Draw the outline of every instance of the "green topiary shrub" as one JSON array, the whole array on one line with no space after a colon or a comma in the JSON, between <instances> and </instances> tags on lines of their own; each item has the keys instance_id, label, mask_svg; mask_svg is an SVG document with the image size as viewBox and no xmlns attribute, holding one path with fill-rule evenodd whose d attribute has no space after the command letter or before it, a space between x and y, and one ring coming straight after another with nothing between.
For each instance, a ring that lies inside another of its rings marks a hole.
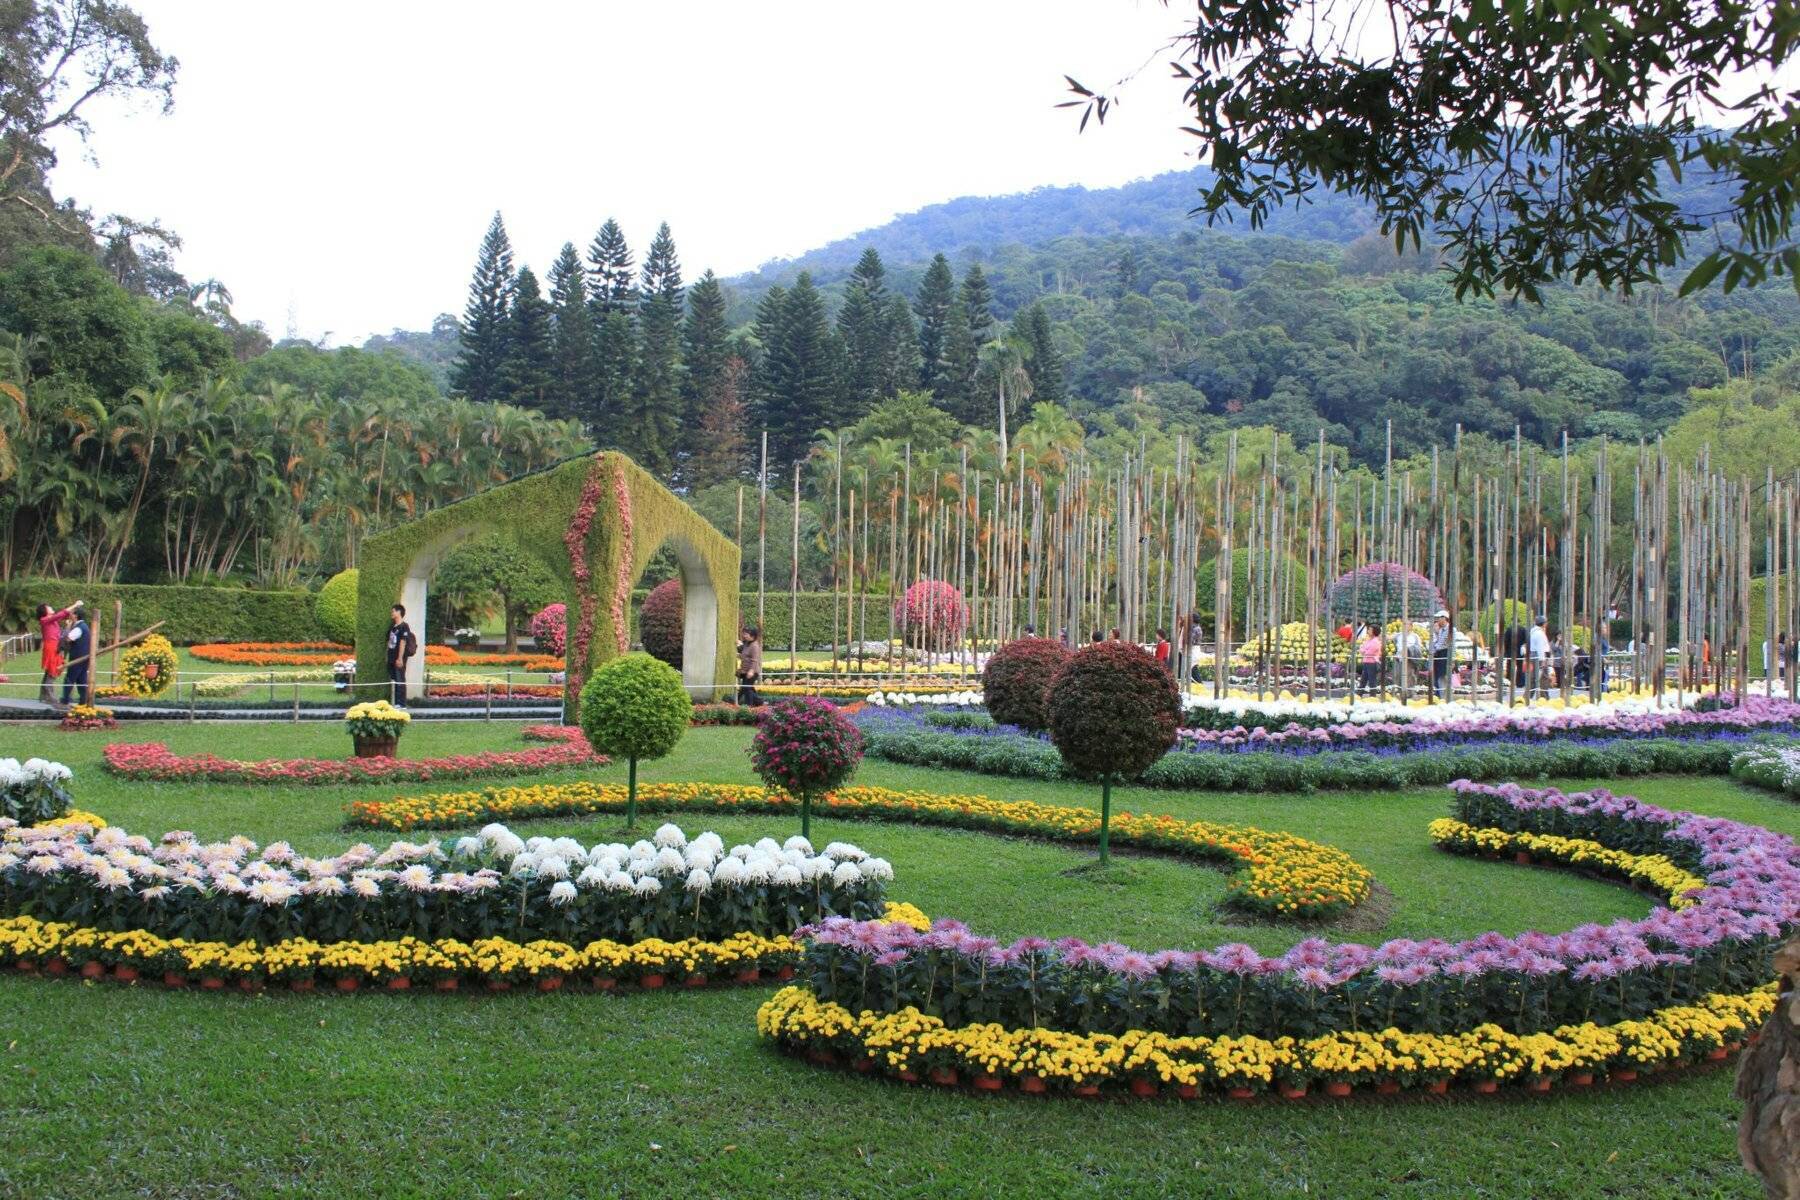
<instances>
[{"instance_id":1,"label":"green topiary shrub","mask_svg":"<svg viewBox=\"0 0 1800 1200\"><path fill-rule=\"evenodd\" d=\"M672 751L687 729L693 706L677 670L645 653L632 653L608 661L595 670L581 690L579 701L579 726L597 752L628 759L627 828L636 824L636 767L639 759L657 759Z\"/></svg>"},{"instance_id":2,"label":"green topiary shrub","mask_svg":"<svg viewBox=\"0 0 1800 1200\"><path fill-rule=\"evenodd\" d=\"M1071 656L1071 651L1058 640L1038 637L1022 637L1006 643L990 656L982 672L982 685L987 708L994 721L1034 731L1042 731L1050 725L1045 697L1051 682Z\"/></svg>"},{"instance_id":3,"label":"green topiary shrub","mask_svg":"<svg viewBox=\"0 0 1800 1200\"><path fill-rule=\"evenodd\" d=\"M1232 552L1231 585L1231 620L1235 633L1240 633L1245 621L1245 606L1249 597L1251 557L1247 550L1239 549ZM1304 563L1291 555L1287 560L1288 577L1284 584L1285 610L1281 615L1283 621L1296 618L1305 612L1309 575ZM1215 605L1218 559L1201 565L1196 575L1196 597L1195 610L1209 628L1216 628ZM1266 609L1253 615L1252 625L1260 627L1266 623ZM1259 594L1266 584L1259 580Z\"/></svg>"},{"instance_id":4,"label":"green topiary shrub","mask_svg":"<svg viewBox=\"0 0 1800 1200\"><path fill-rule=\"evenodd\" d=\"M1046 697L1052 740L1070 775L1103 782L1099 861L1107 862L1111 788L1115 782L1133 780L1159 761L1176 742L1181 719L1181 698L1173 678L1144 650L1132 643L1108 642L1091 645L1073 654L1053 679Z\"/></svg>"},{"instance_id":5,"label":"green topiary shrub","mask_svg":"<svg viewBox=\"0 0 1800 1200\"><path fill-rule=\"evenodd\" d=\"M1495 603L1491 603L1480 609L1478 629L1489 639L1495 636L1497 620L1504 619L1499 627L1502 632L1516 623L1528 630L1533 622L1533 614L1528 604L1516 599L1505 599Z\"/></svg>"},{"instance_id":6,"label":"green topiary shrub","mask_svg":"<svg viewBox=\"0 0 1800 1200\"><path fill-rule=\"evenodd\" d=\"M821 699L805 697L779 702L765 708L749 751L753 766L766 785L800 798L802 805L802 836L810 839L810 810L814 799L837 789L850 781L862 757L863 741L861 731L833 705Z\"/></svg>"},{"instance_id":7,"label":"green topiary shrub","mask_svg":"<svg viewBox=\"0 0 1800 1200\"><path fill-rule=\"evenodd\" d=\"M685 629L685 614L682 587L680 579L671 579L653 588L643 601L640 616L640 637L645 652L679 670L682 666Z\"/></svg>"},{"instance_id":8,"label":"green topiary shrub","mask_svg":"<svg viewBox=\"0 0 1800 1200\"><path fill-rule=\"evenodd\" d=\"M349 568L338 573L329 579L318 593L314 603L315 615L329 638L336 642L353 645L355 639L356 614L358 599L358 572L356 568Z\"/></svg>"}]
</instances>

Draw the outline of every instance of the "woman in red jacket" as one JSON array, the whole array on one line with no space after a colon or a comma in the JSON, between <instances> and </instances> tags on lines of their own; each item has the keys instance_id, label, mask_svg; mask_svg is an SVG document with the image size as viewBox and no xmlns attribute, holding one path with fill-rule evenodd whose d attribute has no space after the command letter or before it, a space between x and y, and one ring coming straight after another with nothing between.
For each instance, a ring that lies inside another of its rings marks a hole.
<instances>
[{"instance_id":1,"label":"woman in red jacket","mask_svg":"<svg viewBox=\"0 0 1800 1200\"><path fill-rule=\"evenodd\" d=\"M40 626L42 680L40 686L40 703L55 705L53 686L62 671L63 663L61 652L61 623L70 616L81 602L77 601L68 607L54 611L49 603L43 603L38 606L36 617Z\"/></svg>"}]
</instances>

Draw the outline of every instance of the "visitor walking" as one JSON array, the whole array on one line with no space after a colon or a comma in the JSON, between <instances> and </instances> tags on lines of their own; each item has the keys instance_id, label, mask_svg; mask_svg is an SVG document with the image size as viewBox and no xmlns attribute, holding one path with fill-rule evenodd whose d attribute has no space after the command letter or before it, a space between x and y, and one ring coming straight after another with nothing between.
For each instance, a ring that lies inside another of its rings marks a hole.
<instances>
[{"instance_id":1,"label":"visitor walking","mask_svg":"<svg viewBox=\"0 0 1800 1200\"><path fill-rule=\"evenodd\" d=\"M48 706L56 706L55 684L63 669L62 640L62 625L83 602L79 601L57 611L49 603L41 603L36 610L36 619L40 627L40 663L42 674L38 701Z\"/></svg>"},{"instance_id":2,"label":"visitor walking","mask_svg":"<svg viewBox=\"0 0 1800 1200\"><path fill-rule=\"evenodd\" d=\"M1440 608L1434 615L1429 644L1431 667L1432 690L1434 697L1440 698L1447 703L1450 699L1449 688L1453 638L1447 610Z\"/></svg>"},{"instance_id":3,"label":"visitor walking","mask_svg":"<svg viewBox=\"0 0 1800 1200\"><path fill-rule=\"evenodd\" d=\"M1527 689L1527 702L1539 695L1549 698L1549 673L1551 645L1547 630L1547 616L1540 613L1529 633L1528 649L1530 664L1530 674Z\"/></svg>"},{"instance_id":4,"label":"visitor walking","mask_svg":"<svg viewBox=\"0 0 1800 1200\"><path fill-rule=\"evenodd\" d=\"M755 688L761 677L762 656L761 630L755 626L748 626L744 630L737 647L738 659L737 678L739 682L737 701L740 705L756 707L764 704Z\"/></svg>"},{"instance_id":5,"label":"visitor walking","mask_svg":"<svg viewBox=\"0 0 1800 1200\"><path fill-rule=\"evenodd\" d=\"M1364 628L1365 635L1359 647L1359 686L1363 692L1372 692L1377 689L1383 646L1383 638L1379 630L1371 625Z\"/></svg>"},{"instance_id":6,"label":"visitor walking","mask_svg":"<svg viewBox=\"0 0 1800 1200\"><path fill-rule=\"evenodd\" d=\"M85 605L78 601L69 611L73 621L61 632L60 649L67 661L61 693L61 705L66 708L70 705L72 690L77 703L86 703L92 654L91 630L86 619Z\"/></svg>"},{"instance_id":7,"label":"visitor walking","mask_svg":"<svg viewBox=\"0 0 1800 1200\"><path fill-rule=\"evenodd\" d=\"M386 643L386 662L390 686L390 702L397 707L407 707L406 674L408 661L418 650L418 641L405 619L406 611L402 604L394 604L391 609L391 621Z\"/></svg>"},{"instance_id":8,"label":"visitor walking","mask_svg":"<svg viewBox=\"0 0 1800 1200\"><path fill-rule=\"evenodd\" d=\"M1158 665L1166 669L1170 658L1171 647L1166 630L1158 628L1156 632L1156 642L1154 650L1154 657Z\"/></svg>"}]
</instances>

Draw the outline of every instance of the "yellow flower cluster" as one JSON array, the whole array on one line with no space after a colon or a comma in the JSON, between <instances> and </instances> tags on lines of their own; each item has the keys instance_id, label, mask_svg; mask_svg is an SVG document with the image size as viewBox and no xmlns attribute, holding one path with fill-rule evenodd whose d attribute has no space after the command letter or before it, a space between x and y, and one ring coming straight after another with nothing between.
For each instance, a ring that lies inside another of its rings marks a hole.
<instances>
[{"instance_id":1,"label":"yellow flower cluster","mask_svg":"<svg viewBox=\"0 0 1800 1200\"><path fill-rule=\"evenodd\" d=\"M36 828L55 828L75 824L86 824L97 830L107 827L105 819L94 813L78 809L71 809L65 816L37 823Z\"/></svg>"},{"instance_id":2,"label":"yellow flower cluster","mask_svg":"<svg viewBox=\"0 0 1800 1200\"><path fill-rule=\"evenodd\" d=\"M923 932L931 928L931 920L921 909L909 903L900 903L889 901L886 905L885 915L876 923L887 924L905 924L916 930Z\"/></svg>"},{"instance_id":3,"label":"yellow flower cluster","mask_svg":"<svg viewBox=\"0 0 1800 1200\"><path fill-rule=\"evenodd\" d=\"M515 981L551 977L630 981L658 975L688 976L794 966L802 946L791 938L738 933L720 941L648 939L631 944L600 940L581 947L545 940L521 944L500 938L426 941L409 937L390 941L321 943L301 937L267 945L166 939L143 930L112 932L19 916L0 921L0 963L64 960L76 964L94 961L131 967L140 971L238 979L307 979L316 973L335 978L366 978L374 983L401 976L417 979L471 978L484 981Z\"/></svg>"},{"instance_id":4,"label":"yellow flower cluster","mask_svg":"<svg viewBox=\"0 0 1800 1200\"><path fill-rule=\"evenodd\" d=\"M1251 1088L1319 1082L1418 1085L1444 1080L1500 1082L1551 1078L1571 1073L1655 1069L1690 1061L1739 1043L1773 1010L1777 998L1772 985L1741 995L1712 995L1696 1004L1664 1008L1643 1019L1602 1026L1591 1022L1520 1036L1489 1024L1459 1033L1339 1032L1309 1039L1180 1037L1136 1029L1117 1036L982 1024L953 1028L911 1007L892 1013L852 1013L799 987L784 988L759 1008L758 1033L790 1050L833 1051L896 1075L943 1067L983 1075L1030 1077L1076 1086L1144 1080L1180 1087Z\"/></svg>"},{"instance_id":5,"label":"yellow flower cluster","mask_svg":"<svg viewBox=\"0 0 1800 1200\"><path fill-rule=\"evenodd\" d=\"M1480 853L1524 853L1547 860L1621 876L1638 885L1666 894L1670 908L1681 909L1697 902L1688 893L1706 886L1706 880L1688 872L1663 855L1640 855L1614 849L1590 840L1526 832L1513 832L1494 827L1476 827L1451 818L1433 820L1428 827L1433 842L1445 848Z\"/></svg>"},{"instance_id":6,"label":"yellow flower cluster","mask_svg":"<svg viewBox=\"0 0 1800 1200\"><path fill-rule=\"evenodd\" d=\"M377 700L355 704L344 713L344 720L349 721L363 720L404 724L409 723L411 719L409 713L385 700Z\"/></svg>"},{"instance_id":7,"label":"yellow flower cluster","mask_svg":"<svg viewBox=\"0 0 1800 1200\"><path fill-rule=\"evenodd\" d=\"M1369 894L1374 876L1343 851L1286 833L1167 816L1120 813L1112 817L1112 843L1164 849L1182 855L1232 860L1242 868L1228 884L1232 899L1279 916L1327 915L1362 902ZM819 807L825 814L993 830L1061 841L1087 842L1098 836L1100 814L1087 808L870 787L850 787L824 798ZM349 824L397 830L470 826L486 822L624 811L627 790L620 785L585 782L498 787L474 791L351 804ZM751 785L652 782L638 786L638 805L653 810L728 811L784 811L797 806L786 794Z\"/></svg>"}]
</instances>

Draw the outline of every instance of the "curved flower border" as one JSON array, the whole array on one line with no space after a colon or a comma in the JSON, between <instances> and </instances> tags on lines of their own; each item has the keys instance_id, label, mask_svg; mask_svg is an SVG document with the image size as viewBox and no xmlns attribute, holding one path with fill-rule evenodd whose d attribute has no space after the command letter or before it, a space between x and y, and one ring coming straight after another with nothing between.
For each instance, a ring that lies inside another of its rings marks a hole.
<instances>
[{"instance_id":1,"label":"curved flower border","mask_svg":"<svg viewBox=\"0 0 1800 1200\"><path fill-rule=\"evenodd\" d=\"M1240 869L1228 880L1228 897L1238 905L1286 919L1327 917L1346 910L1368 897L1374 875L1341 850L1286 833L1164 816L1118 813L1111 820L1112 843L1226 863ZM888 819L1023 835L1061 842L1085 843L1098 840L1099 815L1091 810L969 795L941 795L868 787L844 788L815 803L816 814L854 819ZM351 826L398 830L471 826L486 822L623 811L627 800L625 787L584 781L567 784L491 788L480 791L351 803L346 822ZM653 811L796 811L800 802L782 793L751 785L651 783L638 785L638 807Z\"/></svg>"},{"instance_id":2,"label":"curved flower border","mask_svg":"<svg viewBox=\"0 0 1800 1200\"><path fill-rule=\"evenodd\" d=\"M177 755L163 743L109 743L102 754L106 771L128 779L156 781L295 784L328 784L365 781L423 781L558 770L573 766L606 766L611 760L593 752L578 728L537 724L521 730L523 738L553 744L519 751L488 752L423 759L382 758L233 760L209 754Z\"/></svg>"}]
</instances>

